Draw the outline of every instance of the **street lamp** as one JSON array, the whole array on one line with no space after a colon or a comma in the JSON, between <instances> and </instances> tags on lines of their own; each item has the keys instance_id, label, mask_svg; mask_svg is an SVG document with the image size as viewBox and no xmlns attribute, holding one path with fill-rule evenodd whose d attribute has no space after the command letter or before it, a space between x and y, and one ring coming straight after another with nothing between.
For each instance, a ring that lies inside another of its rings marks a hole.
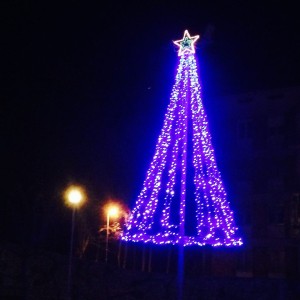
<instances>
[{"instance_id":1,"label":"street lamp","mask_svg":"<svg viewBox=\"0 0 300 300\"><path fill-rule=\"evenodd\" d=\"M119 213L119 207L115 205L111 205L107 207L106 212L107 218L106 235L106 252L105 261L107 264L108 258L108 245L109 229L110 217L117 217Z\"/></svg>"},{"instance_id":2,"label":"street lamp","mask_svg":"<svg viewBox=\"0 0 300 300\"><path fill-rule=\"evenodd\" d=\"M75 214L76 210L82 203L85 197L84 194L83 189L77 186L70 186L65 192L65 199L67 203L71 208L72 206L72 214L71 235L70 243L69 262L68 276L67 289L67 295L68 299L71 299L71 292L72 270L72 266L73 244L74 236L75 218Z\"/></svg>"}]
</instances>

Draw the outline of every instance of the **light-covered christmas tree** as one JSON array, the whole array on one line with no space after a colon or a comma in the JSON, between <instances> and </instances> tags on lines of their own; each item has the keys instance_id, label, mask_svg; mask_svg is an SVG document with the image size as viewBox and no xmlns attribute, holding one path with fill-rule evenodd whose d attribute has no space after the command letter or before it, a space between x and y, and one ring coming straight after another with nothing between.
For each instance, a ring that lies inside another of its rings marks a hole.
<instances>
[{"instance_id":1,"label":"light-covered christmas tree","mask_svg":"<svg viewBox=\"0 0 300 300\"><path fill-rule=\"evenodd\" d=\"M197 62L195 56L195 42L199 39L199 35L191 37L187 29L182 39L174 42L179 48L178 54L179 60L175 81L161 132L157 142L154 156L147 173L143 186L127 223L122 239L127 241L163 244L197 245L202 246L208 244L214 246L242 246L242 240L237 234L237 228L234 223L233 213L229 205L221 177L217 167L206 115L201 98L201 88L198 77Z\"/></svg>"}]
</instances>

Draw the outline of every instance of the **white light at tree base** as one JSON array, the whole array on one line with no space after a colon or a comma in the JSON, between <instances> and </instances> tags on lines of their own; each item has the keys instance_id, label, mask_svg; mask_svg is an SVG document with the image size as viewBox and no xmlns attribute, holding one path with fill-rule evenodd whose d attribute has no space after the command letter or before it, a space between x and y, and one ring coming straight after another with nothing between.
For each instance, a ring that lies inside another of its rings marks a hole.
<instances>
[{"instance_id":1,"label":"white light at tree base","mask_svg":"<svg viewBox=\"0 0 300 300\"><path fill-rule=\"evenodd\" d=\"M233 213L229 206L225 190L216 163L206 114L203 107L201 96L201 88L198 77L197 64L194 54L195 50L194 44L200 36L191 37L186 29L183 39L173 42L180 48L178 53L180 57L175 79L163 125L156 147L155 152L140 193L127 223L122 239L128 241L161 244L170 244L197 245L202 246L208 244L214 246L242 246L242 240L237 234L237 228L234 223ZM194 215L196 222L195 235L186 235L184 229L188 217L185 206L193 200L195 208ZM187 196L187 186L186 182L188 173L193 175L193 199ZM172 206L178 190L180 199L179 209L175 212ZM171 219L174 213L178 215L177 222ZM188 143L192 144L192 151L188 152ZM191 167L187 162L191 154Z\"/></svg>"}]
</instances>

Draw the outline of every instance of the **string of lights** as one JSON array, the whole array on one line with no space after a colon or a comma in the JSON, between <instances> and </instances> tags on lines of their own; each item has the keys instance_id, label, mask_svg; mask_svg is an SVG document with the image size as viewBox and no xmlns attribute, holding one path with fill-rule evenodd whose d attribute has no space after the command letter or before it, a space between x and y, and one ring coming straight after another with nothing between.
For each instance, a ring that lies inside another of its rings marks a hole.
<instances>
[{"instance_id":1,"label":"string of lights","mask_svg":"<svg viewBox=\"0 0 300 300\"><path fill-rule=\"evenodd\" d=\"M229 206L229 202L222 182L221 175L217 167L206 115L201 98L201 87L199 81L197 64L194 45L199 36L191 37L186 30L183 39L174 42L179 48L178 54L180 58L168 108L166 112L162 129L156 146L155 153L147 173L143 186L127 223L126 229L122 237L124 241L143 242L151 242L157 244L180 244L187 245L237 246L242 245L242 240L237 234L237 228L234 223L233 213ZM196 208L195 212L196 224L196 235L186 235L185 230L185 225L187 218L186 201L194 201ZM193 175L193 199L187 196L187 175L191 171ZM188 153L188 146L190 135L192 144L192 152ZM187 156L192 154L192 166L188 165ZM175 201L179 201L179 211L174 211ZM175 194L179 191L179 196Z\"/></svg>"}]
</instances>

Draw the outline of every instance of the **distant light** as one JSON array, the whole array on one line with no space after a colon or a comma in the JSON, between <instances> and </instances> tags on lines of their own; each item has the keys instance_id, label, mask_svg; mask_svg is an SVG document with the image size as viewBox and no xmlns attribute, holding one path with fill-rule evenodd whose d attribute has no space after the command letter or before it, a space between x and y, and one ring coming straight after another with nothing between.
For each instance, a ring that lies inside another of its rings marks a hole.
<instances>
[{"instance_id":1,"label":"distant light","mask_svg":"<svg viewBox=\"0 0 300 300\"><path fill-rule=\"evenodd\" d=\"M107 214L112 217L117 217L119 213L119 208L116 206L112 206L107 209Z\"/></svg>"},{"instance_id":2,"label":"distant light","mask_svg":"<svg viewBox=\"0 0 300 300\"><path fill-rule=\"evenodd\" d=\"M68 196L69 202L74 203L72 204L76 204L80 203L81 199L82 201L82 195L80 191L78 190L73 190L71 191L70 191Z\"/></svg>"},{"instance_id":3,"label":"distant light","mask_svg":"<svg viewBox=\"0 0 300 300\"><path fill-rule=\"evenodd\" d=\"M82 188L77 186L71 186L66 190L65 194L65 198L68 203L73 206L79 206L83 201L85 197L84 192Z\"/></svg>"}]
</instances>

